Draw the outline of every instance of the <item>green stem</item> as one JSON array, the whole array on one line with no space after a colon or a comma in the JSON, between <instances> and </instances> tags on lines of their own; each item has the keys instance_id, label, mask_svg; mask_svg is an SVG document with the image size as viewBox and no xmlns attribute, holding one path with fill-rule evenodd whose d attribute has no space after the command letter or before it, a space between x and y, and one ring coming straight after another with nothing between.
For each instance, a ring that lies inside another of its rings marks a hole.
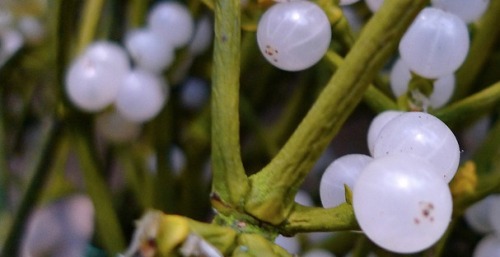
<instances>
[{"instance_id":1,"label":"green stem","mask_svg":"<svg viewBox=\"0 0 500 257\"><path fill-rule=\"evenodd\" d=\"M442 109L437 110L433 114L444 122L450 125L463 124L470 121L466 119L469 118L478 117L482 114L484 114L491 109L500 102L500 82L498 82L479 92L452 104Z\"/></svg>"},{"instance_id":2,"label":"green stem","mask_svg":"<svg viewBox=\"0 0 500 257\"><path fill-rule=\"evenodd\" d=\"M388 110L394 110L398 109L397 103L385 94L372 84L370 84L364 93L363 99L366 104L373 110L378 113ZM328 51L325 58L329 63L334 70L338 69L338 67L342 65L344 61L342 57L336 53L332 51Z\"/></svg>"},{"instance_id":3,"label":"green stem","mask_svg":"<svg viewBox=\"0 0 500 257\"><path fill-rule=\"evenodd\" d=\"M33 162L32 173L33 175L29 183L27 190L24 194L19 207L15 214L13 223L10 229L2 250L1 256L19 256L18 253L22 235L25 229L26 221L41 196L45 184L48 180L54 159L52 158L57 151L59 141L61 137L60 134L62 126L56 122L52 122L48 128L48 132L44 134L44 140L37 152L37 159Z\"/></svg>"},{"instance_id":4,"label":"green stem","mask_svg":"<svg viewBox=\"0 0 500 257\"><path fill-rule=\"evenodd\" d=\"M98 25L101 16L103 6L105 1L103 0L84 0L85 5L83 9L82 17L82 21L80 25L79 33L78 37L77 54L81 53L89 43L93 41Z\"/></svg>"},{"instance_id":5,"label":"green stem","mask_svg":"<svg viewBox=\"0 0 500 257\"><path fill-rule=\"evenodd\" d=\"M477 24L476 32L470 46L468 55L465 61L457 72L456 77L457 85L454 97L454 99L459 99L467 95L486 62L491 55L492 50L497 46L497 40L500 36L500 16L500 1L491 1L487 10L481 19Z\"/></svg>"},{"instance_id":6,"label":"green stem","mask_svg":"<svg viewBox=\"0 0 500 257\"><path fill-rule=\"evenodd\" d=\"M240 12L240 0L218 0L215 4L215 16L214 61L212 85L212 157L213 179L213 194L218 196L222 201L234 206L239 205L248 190L248 182L241 159L239 136L239 83L240 61L240 46L241 36L240 25L241 21Z\"/></svg>"},{"instance_id":7,"label":"green stem","mask_svg":"<svg viewBox=\"0 0 500 257\"><path fill-rule=\"evenodd\" d=\"M108 187L102 177L101 166L95 155L95 147L91 141L91 135L84 133L84 129L88 130L91 128L85 127L82 123L78 123L79 126L74 128L73 134L72 134L83 175L86 191L92 200L95 209L96 231L98 237L102 243L105 250L110 254L116 254L125 249L125 241L123 232L118 222L118 215L112 206L113 199Z\"/></svg>"},{"instance_id":8,"label":"green stem","mask_svg":"<svg viewBox=\"0 0 500 257\"><path fill-rule=\"evenodd\" d=\"M339 130L344 122L361 100L369 84L396 48L401 37L416 15L425 5L428 1L401 0L388 2L368 23L357 41L347 56L344 63L334 75L297 129L275 158L261 171L250 178L252 187L245 206L246 211L258 218L273 224L279 224L285 220L292 210L295 193L317 159Z\"/></svg>"},{"instance_id":9,"label":"green stem","mask_svg":"<svg viewBox=\"0 0 500 257\"><path fill-rule=\"evenodd\" d=\"M129 13L129 18L131 27L133 28L137 28L144 25L147 11L149 6L149 0L131 0L130 8L128 9Z\"/></svg>"},{"instance_id":10,"label":"green stem","mask_svg":"<svg viewBox=\"0 0 500 257\"><path fill-rule=\"evenodd\" d=\"M326 209L324 208L302 206L298 204L294 204L294 210L280 231L283 235L293 235L297 233L309 232L328 231L357 230L359 227L354 216L354 212L351 205L345 203L333 208Z\"/></svg>"}]
</instances>

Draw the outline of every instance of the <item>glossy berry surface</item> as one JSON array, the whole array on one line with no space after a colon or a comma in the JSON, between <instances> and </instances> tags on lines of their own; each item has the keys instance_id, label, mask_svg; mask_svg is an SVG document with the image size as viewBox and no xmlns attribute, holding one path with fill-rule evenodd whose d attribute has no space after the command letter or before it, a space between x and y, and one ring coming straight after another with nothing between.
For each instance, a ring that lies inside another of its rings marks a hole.
<instances>
[{"instance_id":1,"label":"glossy berry surface","mask_svg":"<svg viewBox=\"0 0 500 257\"><path fill-rule=\"evenodd\" d=\"M139 29L128 33L125 42L125 46L138 67L153 72L161 72L171 64L174 58L174 48L167 42L150 30L146 29Z\"/></svg>"},{"instance_id":2,"label":"glossy berry surface","mask_svg":"<svg viewBox=\"0 0 500 257\"><path fill-rule=\"evenodd\" d=\"M378 10L381 6L383 4L384 0L365 0L365 2L370 10L373 12L379 11Z\"/></svg>"},{"instance_id":3,"label":"glossy berry surface","mask_svg":"<svg viewBox=\"0 0 500 257\"><path fill-rule=\"evenodd\" d=\"M337 159L330 164L321 178L320 187L320 197L323 207L328 208L335 207L345 202L345 190L344 185L347 185L352 192L356 180L364 167L374 159L369 156L361 154L348 154Z\"/></svg>"},{"instance_id":4,"label":"glossy berry surface","mask_svg":"<svg viewBox=\"0 0 500 257\"><path fill-rule=\"evenodd\" d=\"M179 3L170 1L172 2L161 2L154 6L148 16L148 27L155 33L175 47L181 47L187 44L193 36L194 28L194 22L192 16L187 8L183 5Z\"/></svg>"},{"instance_id":5,"label":"glossy berry surface","mask_svg":"<svg viewBox=\"0 0 500 257\"><path fill-rule=\"evenodd\" d=\"M421 112L407 112L395 118L387 123L380 132L374 144L374 158L378 158L386 155L405 154L415 155L426 160L433 165L437 167L438 175L446 182L450 182L458 168L460 156L460 149L456 138L453 133L442 121L430 114Z\"/></svg>"},{"instance_id":6,"label":"glossy berry surface","mask_svg":"<svg viewBox=\"0 0 500 257\"><path fill-rule=\"evenodd\" d=\"M488 7L490 0L432 0L431 2L432 6L454 14L461 18L467 23L473 22L481 17Z\"/></svg>"},{"instance_id":7,"label":"glossy berry surface","mask_svg":"<svg viewBox=\"0 0 500 257\"><path fill-rule=\"evenodd\" d=\"M258 24L257 33L257 39L260 50L266 59L275 66L281 69L289 71L296 71L303 70L310 67L320 60L325 53L330 43L331 37L331 31L329 22L327 16L320 7L313 3L308 1L295 1L297 2L278 3L267 10L261 18Z\"/></svg>"},{"instance_id":8,"label":"glossy berry surface","mask_svg":"<svg viewBox=\"0 0 500 257\"><path fill-rule=\"evenodd\" d=\"M158 114L163 107L168 96L166 86L166 82L162 80L162 78L152 73L141 70L136 70L129 73L125 79L118 93L117 98L115 103L118 111L124 118L134 122L142 122L150 120Z\"/></svg>"},{"instance_id":9,"label":"glossy berry surface","mask_svg":"<svg viewBox=\"0 0 500 257\"><path fill-rule=\"evenodd\" d=\"M85 111L93 112L101 110L109 105L115 100L118 90L130 68L127 56L124 50L114 43L102 42L98 42L89 46L85 52L72 63L66 75L65 82L65 90L71 102L79 108Z\"/></svg>"},{"instance_id":10,"label":"glossy berry surface","mask_svg":"<svg viewBox=\"0 0 500 257\"><path fill-rule=\"evenodd\" d=\"M479 241L473 253L473 257L500 257L500 237L496 234L490 234Z\"/></svg>"},{"instance_id":11,"label":"glossy berry surface","mask_svg":"<svg viewBox=\"0 0 500 257\"><path fill-rule=\"evenodd\" d=\"M423 77L434 79L453 73L459 68L465 59L469 49L469 35L466 23L455 15L436 8L428 7L420 12L403 37L399 45L399 50L401 57L411 70Z\"/></svg>"},{"instance_id":12,"label":"glossy berry surface","mask_svg":"<svg viewBox=\"0 0 500 257\"><path fill-rule=\"evenodd\" d=\"M360 175L354 187L353 196L353 206L356 218L361 228L368 238L381 247L397 253L411 253L423 250L431 246L443 235L451 219L452 207L452 200L450 191L446 183L436 175L438 171L435 167L424 160L410 155L393 155L377 158L368 164Z\"/></svg>"},{"instance_id":13,"label":"glossy berry surface","mask_svg":"<svg viewBox=\"0 0 500 257\"><path fill-rule=\"evenodd\" d=\"M375 142L382 129L388 122L404 113L405 112L397 111L384 111L376 116L372 121L370 124L368 131L367 138L367 142L369 151L373 157L373 153Z\"/></svg>"}]
</instances>

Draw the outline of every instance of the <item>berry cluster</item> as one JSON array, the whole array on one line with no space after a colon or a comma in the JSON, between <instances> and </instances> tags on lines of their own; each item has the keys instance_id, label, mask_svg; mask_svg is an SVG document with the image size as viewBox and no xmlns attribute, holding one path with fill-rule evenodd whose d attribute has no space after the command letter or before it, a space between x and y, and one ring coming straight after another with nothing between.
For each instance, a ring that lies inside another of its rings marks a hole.
<instances>
[{"instance_id":1,"label":"berry cluster","mask_svg":"<svg viewBox=\"0 0 500 257\"><path fill-rule=\"evenodd\" d=\"M40 20L36 17L28 15L19 16L15 16L12 10L0 4L0 67L6 62L25 44L32 45L41 43L45 37L46 32L44 26Z\"/></svg>"},{"instance_id":2,"label":"berry cluster","mask_svg":"<svg viewBox=\"0 0 500 257\"><path fill-rule=\"evenodd\" d=\"M100 112L113 104L115 108L112 112L102 114L97 120L97 128L104 136L112 141L123 141L138 134L140 123L151 120L161 111L169 97L169 85L161 74L171 66L175 58L175 50L186 46L190 56L196 56L204 52L210 44L212 36L211 21L208 16L203 16L195 26L193 19L188 9L182 4L175 2L162 2L155 5L148 15L147 26L129 32L125 37L123 47L116 43L105 41L98 41L89 45L82 54L73 61L66 75L65 89L70 101L81 110L88 112ZM183 100L193 107L202 100L184 95ZM200 91L199 86L193 86L189 90L196 92ZM129 55L133 62L133 67L129 59Z\"/></svg>"},{"instance_id":3,"label":"berry cluster","mask_svg":"<svg viewBox=\"0 0 500 257\"><path fill-rule=\"evenodd\" d=\"M500 195L496 194L494 195L490 195L471 206L467 209L464 216L468 224L477 232L481 234L487 234L479 242L474 251L473 257L493 257L500 256Z\"/></svg>"},{"instance_id":4,"label":"berry cluster","mask_svg":"<svg viewBox=\"0 0 500 257\"><path fill-rule=\"evenodd\" d=\"M447 183L452 179L458 168L460 153L458 142L450 129L441 121L432 115L421 112L404 112L389 111L380 114L373 120L368 133L368 145L372 157L360 154L346 155L332 162L323 175L320 185L320 196L324 208L334 207L345 202L345 186L353 190L352 202L357 220L361 228L370 239L380 246L391 251L402 253L418 252L432 245L443 235L451 219L452 207L452 198Z\"/></svg>"}]
</instances>

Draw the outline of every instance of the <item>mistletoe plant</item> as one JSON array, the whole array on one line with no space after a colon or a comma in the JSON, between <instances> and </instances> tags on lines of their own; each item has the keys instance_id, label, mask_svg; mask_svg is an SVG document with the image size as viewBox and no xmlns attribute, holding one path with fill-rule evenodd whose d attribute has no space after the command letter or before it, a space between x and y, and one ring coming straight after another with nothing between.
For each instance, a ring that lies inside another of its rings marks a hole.
<instances>
[{"instance_id":1,"label":"mistletoe plant","mask_svg":"<svg viewBox=\"0 0 500 257\"><path fill-rule=\"evenodd\" d=\"M321 0L275 3L270 1L210 0L178 2L66 0L49 2L46 10L50 37L40 45L23 47L1 66L0 107L0 208L9 227L2 245L2 256L16 256L27 251L34 256L55 255L56 250L33 251L36 240L30 240L29 218L39 204L70 193L82 192L91 199L95 214L93 238L85 237L88 256L262 256L289 256L294 255L275 243L276 238L314 232L339 232L319 246L339 255L367 256L371 251L381 256L410 253L426 256L445 256L458 232L467 229L461 220L468 207L492 194L500 193L500 124L498 120L500 92L498 52L500 1L496 0L476 8L482 16L462 20L451 1L387 0L382 4L371 1L354 4L357 18L367 20L358 34L346 19L348 11L340 6L356 1ZM318 160L357 110L367 106L377 115L368 133L369 156L349 156L329 166L320 184L312 186L321 194L322 208L297 203L296 197ZM463 158L456 136L467 125L485 115L493 119L485 139L473 156ZM22 154L29 165L30 179L19 187L24 193L19 203L13 204L6 191L13 179L12 158ZM193 74L211 81L210 102L198 104L192 99L201 85L184 83ZM65 170L75 155L82 184L69 182ZM184 151L185 164L178 168L170 157L174 143ZM4 5L16 12L32 12L33 4L10 3ZM37 124L39 143L23 144L29 137L32 124ZM400 53L397 71L390 75L390 84L384 72ZM290 22L300 16L311 17L305 29ZM21 95L21 111L16 112L9 99ZM213 42L200 28L212 28L209 18L213 15ZM268 115L275 101L282 110L279 115ZM210 161L210 183L203 175L208 157ZM213 45L213 51L204 52L202 45ZM116 176L123 180L121 186L116 186ZM443 76L449 76L448 82L439 82ZM293 84L282 91L282 83ZM147 16L148 8L158 7ZM391 86L398 97L391 97ZM22 89L13 86L26 83Z\"/></svg>"}]
</instances>

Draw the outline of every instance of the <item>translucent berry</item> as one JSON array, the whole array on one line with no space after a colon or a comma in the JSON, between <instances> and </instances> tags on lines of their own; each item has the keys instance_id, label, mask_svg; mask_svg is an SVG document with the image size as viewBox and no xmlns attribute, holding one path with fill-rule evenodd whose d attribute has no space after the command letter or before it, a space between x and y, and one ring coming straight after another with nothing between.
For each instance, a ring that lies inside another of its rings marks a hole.
<instances>
[{"instance_id":1,"label":"translucent berry","mask_svg":"<svg viewBox=\"0 0 500 257\"><path fill-rule=\"evenodd\" d=\"M435 174L439 173L435 167L424 160L415 156L399 154L377 158L368 164L363 170L355 184L353 194L353 206L356 218L361 228L368 238L381 247L397 253L413 253L426 249L436 242L444 233L451 219L452 209L452 198L447 184Z\"/></svg>"},{"instance_id":2,"label":"translucent berry","mask_svg":"<svg viewBox=\"0 0 500 257\"><path fill-rule=\"evenodd\" d=\"M458 168L460 156L460 149L456 138L451 130L440 120L431 114L420 112L407 112L389 121L381 130L375 142L373 157L378 158L386 155L401 154L413 154L426 160L437 168L438 174L445 182L451 181Z\"/></svg>"},{"instance_id":3,"label":"translucent berry","mask_svg":"<svg viewBox=\"0 0 500 257\"><path fill-rule=\"evenodd\" d=\"M148 25L151 30L158 35L169 42L175 47L181 47L187 44L193 36L194 28L194 22L191 14L185 6L176 2L171 1L167 2L162 2L155 5L149 14L148 19Z\"/></svg>"},{"instance_id":4,"label":"translucent berry","mask_svg":"<svg viewBox=\"0 0 500 257\"><path fill-rule=\"evenodd\" d=\"M428 7L421 11L403 37L399 46L399 50L401 57L411 70L423 77L434 79L454 73L461 65L465 59L469 49L469 36L467 27L464 21L459 18L455 15L436 8Z\"/></svg>"},{"instance_id":5,"label":"translucent berry","mask_svg":"<svg viewBox=\"0 0 500 257\"><path fill-rule=\"evenodd\" d=\"M165 81L159 76L149 72L141 70L135 70L128 74L119 90L115 103L118 111L127 119L134 122L142 122L150 120L160 112L164 105L168 96L167 86Z\"/></svg>"},{"instance_id":6,"label":"translucent berry","mask_svg":"<svg viewBox=\"0 0 500 257\"><path fill-rule=\"evenodd\" d=\"M295 1L297 2L278 3L269 8L260 19L257 30L257 39L260 50L266 59L275 66L281 69L289 71L299 71L310 67L320 60L325 53L330 43L331 37L331 33L330 24L326 15L321 8L312 2L306 1Z\"/></svg>"}]
</instances>

